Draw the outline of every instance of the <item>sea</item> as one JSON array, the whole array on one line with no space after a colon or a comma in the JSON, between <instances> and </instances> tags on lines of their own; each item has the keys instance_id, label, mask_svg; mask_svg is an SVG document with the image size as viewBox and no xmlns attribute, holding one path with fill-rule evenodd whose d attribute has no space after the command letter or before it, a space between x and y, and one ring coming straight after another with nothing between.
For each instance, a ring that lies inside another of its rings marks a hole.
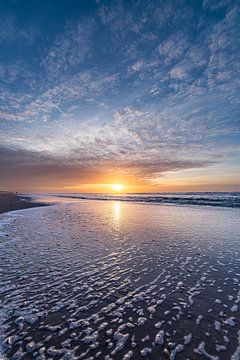
<instances>
[{"instance_id":1,"label":"sea","mask_svg":"<svg viewBox=\"0 0 240 360\"><path fill-rule=\"evenodd\" d=\"M238 208L240 207L240 192L180 192L168 193L142 193L120 194L114 194L74 193L69 193L47 194L43 196L56 196L60 198L77 199L102 200L109 200L124 201L163 204L188 205L195 205L216 206Z\"/></svg>"}]
</instances>

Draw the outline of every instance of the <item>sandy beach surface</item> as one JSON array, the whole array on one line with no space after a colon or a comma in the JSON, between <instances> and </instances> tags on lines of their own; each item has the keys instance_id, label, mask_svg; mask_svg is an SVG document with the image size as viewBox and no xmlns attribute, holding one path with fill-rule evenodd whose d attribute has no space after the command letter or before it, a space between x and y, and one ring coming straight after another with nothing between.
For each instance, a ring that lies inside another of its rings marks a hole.
<instances>
[{"instance_id":1,"label":"sandy beach surface","mask_svg":"<svg viewBox=\"0 0 240 360\"><path fill-rule=\"evenodd\" d=\"M0 191L0 214L5 212L10 211L28 208L42 206L47 204L37 203L39 202L33 202L30 197L22 195L12 192L6 192Z\"/></svg>"},{"instance_id":2,"label":"sandy beach surface","mask_svg":"<svg viewBox=\"0 0 240 360\"><path fill-rule=\"evenodd\" d=\"M240 242L239 209L233 208L145 204L107 201L82 200L74 203L61 203L53 206L22 210L0 214L0 358L13 359L92 359L154 359L186 360L203 359L222 360L227 359L240 360Z\"/></svg>"}]
</instances>

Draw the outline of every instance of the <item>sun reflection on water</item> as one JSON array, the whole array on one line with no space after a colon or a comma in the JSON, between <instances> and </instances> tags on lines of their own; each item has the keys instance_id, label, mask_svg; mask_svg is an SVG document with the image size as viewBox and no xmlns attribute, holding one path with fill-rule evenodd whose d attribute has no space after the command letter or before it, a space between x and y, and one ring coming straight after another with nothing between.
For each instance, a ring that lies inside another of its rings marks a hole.
<instances>
[{"instance_id":1,"label":"sun reflection on water","mask_svg":"<svg viewBox=\"0 0 240 360\"><path fill-rule=\"evenodd\" d=\"M122 206L121 202L117 201L113 203L113 214L114 226L116 230L119 230L119 228L121 220L121 216Z\"/></svg>"},{"instance_id":2,"label":"sun reflection on water","mask_svg":"<svg viewBox=\"0 0 240 360\"><path fill-rule=\"evenodd\" d=\"M119 202L114 202L114 215L115 221L119 222L120 221L121 211L121 203Z\"/></svg>"}]
</instances>

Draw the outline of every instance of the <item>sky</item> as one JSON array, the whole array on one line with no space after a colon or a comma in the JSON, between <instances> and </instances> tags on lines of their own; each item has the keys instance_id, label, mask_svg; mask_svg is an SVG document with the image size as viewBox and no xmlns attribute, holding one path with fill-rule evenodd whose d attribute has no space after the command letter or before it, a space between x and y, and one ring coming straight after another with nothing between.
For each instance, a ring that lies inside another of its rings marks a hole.
<instances>
[{"instance_id":1,"label":"sky","mask_svg":"<svg viewBox=\"0 0 240 360\"><path fill-rule=\"evenodd\" d=\"M239 80L240 60L240 3L234 0L158 1L136 0L132 1L52 0L1 0L0 5L0 189L5 190L37 192L108 192L109 184L122 183L126 192L164 191L240 191L240 84Z\"/></svg>"}]
</instances>

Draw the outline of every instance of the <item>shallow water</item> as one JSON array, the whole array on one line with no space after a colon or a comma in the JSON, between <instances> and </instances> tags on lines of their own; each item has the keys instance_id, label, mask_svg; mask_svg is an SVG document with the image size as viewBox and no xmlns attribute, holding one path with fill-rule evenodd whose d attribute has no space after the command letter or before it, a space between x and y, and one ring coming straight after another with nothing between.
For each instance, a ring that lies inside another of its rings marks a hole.
<instances>
[{"instance_id":1,"label":"shallow water","mask_svg":"<svg viewBox=\"0 0 240 360\"><path fill-rule=\"evenodd\" d=\"M240 242L239 209L192 206L174 206L108 201L83 200L69 204L64 203L54 206L17 211L0 216L0 313L2 348L7 359L141 359L230 359L235 360L240 358L239 308L240 304Z\"/></svg>"}]
</instances>

